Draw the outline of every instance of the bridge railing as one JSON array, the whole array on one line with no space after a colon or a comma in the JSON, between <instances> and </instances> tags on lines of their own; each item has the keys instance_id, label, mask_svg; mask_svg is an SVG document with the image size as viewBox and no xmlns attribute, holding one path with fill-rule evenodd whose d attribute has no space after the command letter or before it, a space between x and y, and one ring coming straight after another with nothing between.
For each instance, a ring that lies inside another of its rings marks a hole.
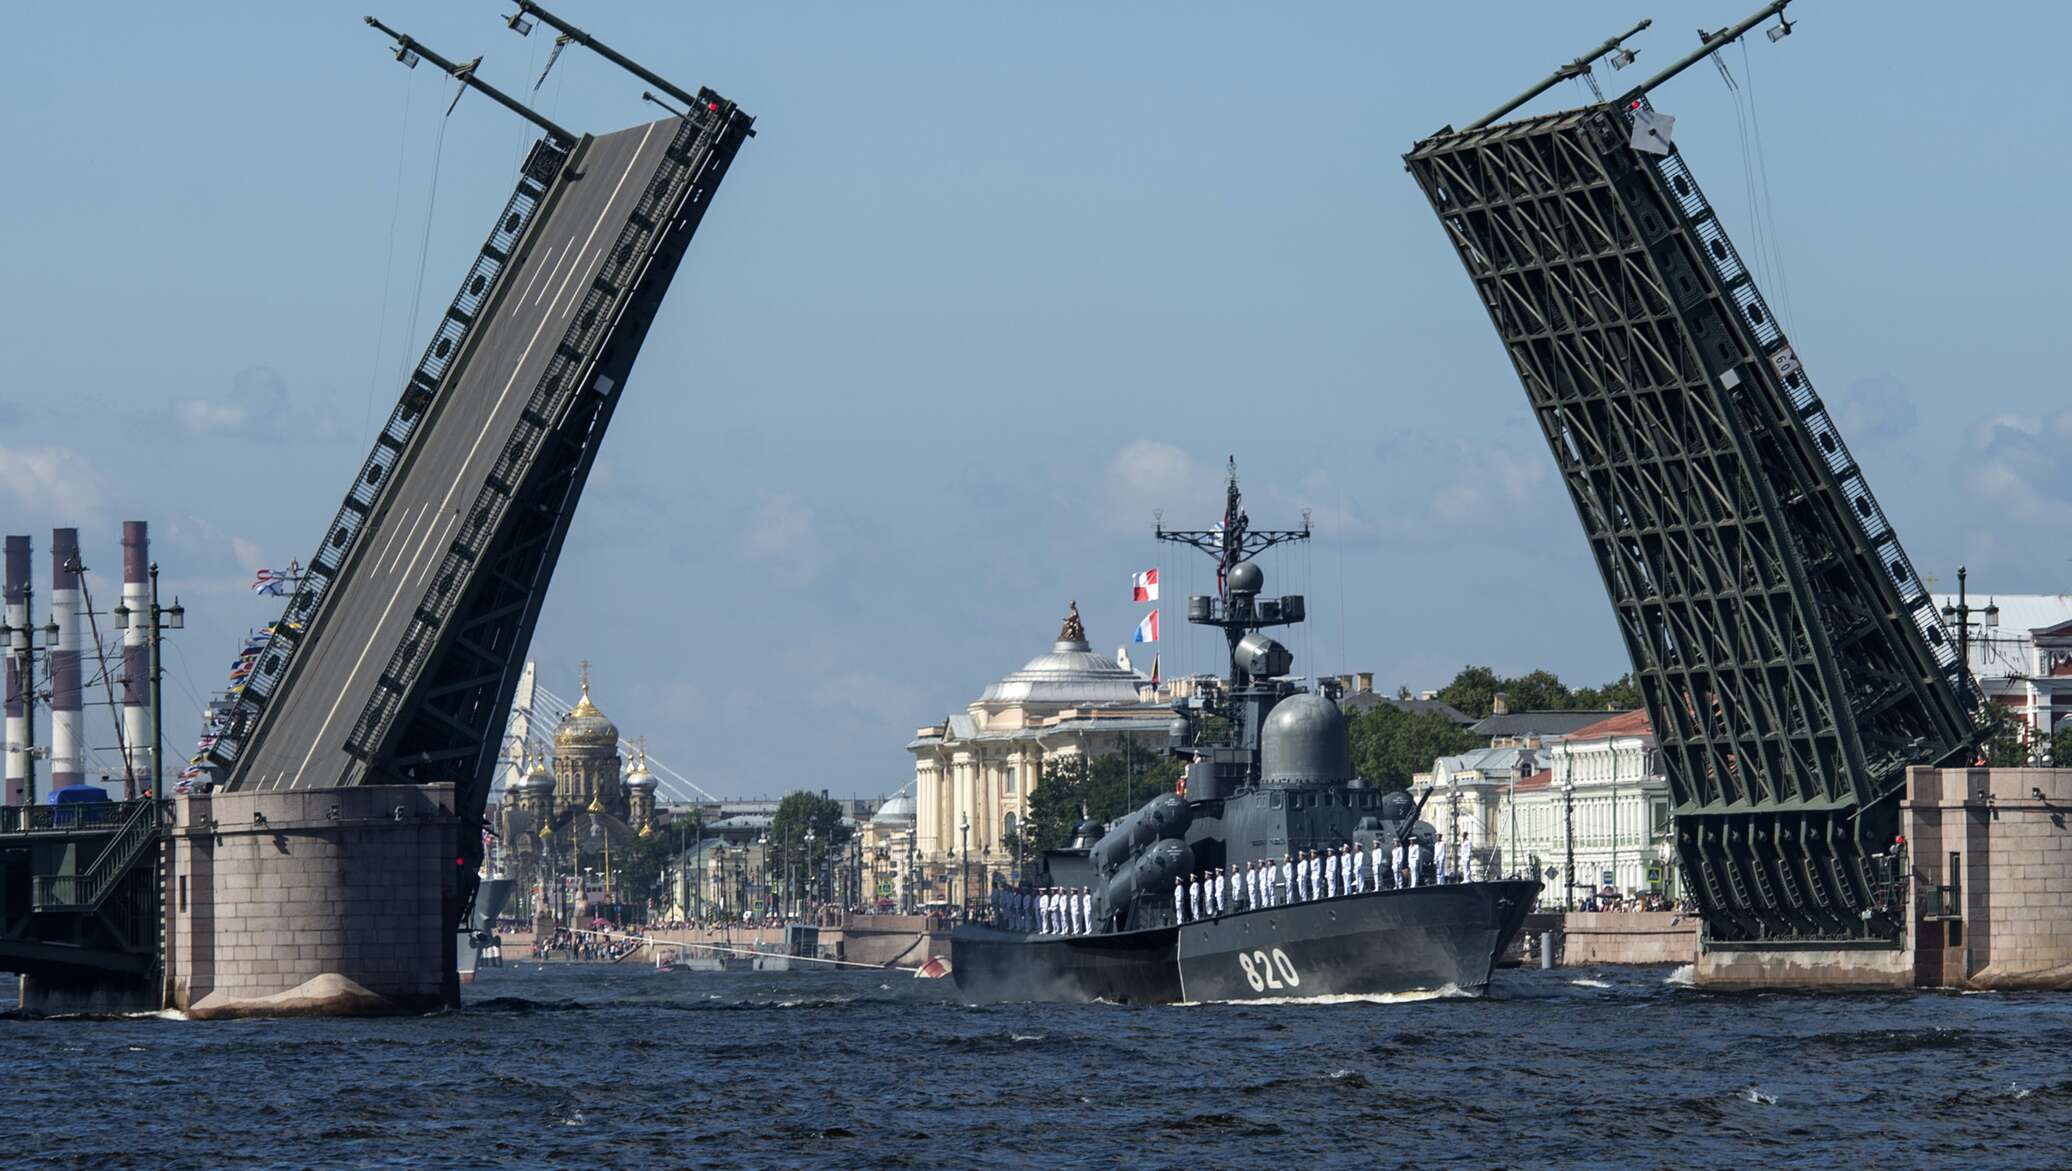
<instances>
[{"instance_id":1,"label":"bridge railing","mask_svg":"<svg viewBox=\"0 0 2072 1171\"><path fill-rule=\"evenodd\" d=\"M1697 240L1705 257L1770 362L1791 401L1800 425L1838 482L1849 507L1845 510L1889 575L1904 607L1948 683L1974 705L1978 699L1924 582L1913 569L1893 529L1771 310L1710 204L1678 152L1651 156L1652 164ZM1629 122L1640 109L1651 109L1643 99L1625 111Z\"/></svg>"},{"instance_id":2,"label":"bridge railing","mask_svg":"<svg viewBox=\"0 0 2072 1171\"><path fill-rule=\"evenodd\" d=\"M261 710L286 671L306 627L351 554L368 517L373 514L394 469L477 322L483 304L495 290L516 246L569 154L543 138L528 157L514 191L440 321L396 405L309 565L308 573L290 599L265 648L258 655L244 689L219 730L210 757L226 768L234 763Z\"/></svg>"},{"instance_id":3,"label":"bridge railing","mask_svg":"<svg viewBox=\"0 0 2072 1171\"><path fill-rule=\"evenodd\" d=\"M32 881L32 908L41 911L86 911L98 907L144 851L157 841L162 827L161 804L153 799L122 803L128 814L113 837L84 869L73 875L37 875Z\"/></svg>"},{"instance_id":4,"label":"bridge railing","mask_svg":"<svg viewBox=\"0 0 2072 1171\"><path fill-rule=\"evenodd\" d=\"M120 802L111 801L64 805L12 806L0 807L0 836L47 833L67 834L117 828L128 822L138 808L154 804L147 800Z\"/></svg>"},{"instance_id":5,"label":"bridge railing","mask_svg":"<svg viewBox=\"0 0 2072 1171\"><path fill-rule=\"evenodd\" d=\"M606 256L503 448L446 550L427 590L347 740L348 748L363 759L379 750L380 742L436 648L440 631L458 604L479 561L504 526L506 514L548 440L578 393L612 394L616 387L590 384L589 374L617 324L617 315L643 275L658 241L701 171L713 162L712 139L702 121L689 117L679 124L674 139Z\"/></svg>"}]
</instances>

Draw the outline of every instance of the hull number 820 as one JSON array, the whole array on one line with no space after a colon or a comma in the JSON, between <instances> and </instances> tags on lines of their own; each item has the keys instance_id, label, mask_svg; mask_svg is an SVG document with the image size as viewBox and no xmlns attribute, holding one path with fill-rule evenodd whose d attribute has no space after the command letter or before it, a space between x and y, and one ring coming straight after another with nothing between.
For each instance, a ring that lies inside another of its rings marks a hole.
<instances>
[{"instance_id":1,"label":"hull number 820","mask_svg":"<svg viewBox=\"0 0 2072 1171\"><path fill-rule=\"evenodd\" d=\"M1275 947L1270 952L1263 950L1239 951L1236 957L1253 992L1299 988L1300 977L1292 961L1282 949Z\"/></svg>"}]
</instances>

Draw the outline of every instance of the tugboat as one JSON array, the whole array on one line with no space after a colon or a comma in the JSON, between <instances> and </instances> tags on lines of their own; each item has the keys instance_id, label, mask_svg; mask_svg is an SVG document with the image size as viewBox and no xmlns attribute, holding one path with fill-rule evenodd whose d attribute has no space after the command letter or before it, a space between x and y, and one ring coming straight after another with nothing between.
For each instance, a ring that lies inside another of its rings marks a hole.
<instances>
[{"instance_id":1,"label":"tugboat","mask_svg":"<svg viewBox=\"0 0 2072 1171\"><path fill-rule=\"evenodd\" d=\"M1423 874L1396 873L1395 846L1431 859L1435 835L1406 791L1381 792L1354 778L1346 722L1334 698L1297 685L1290 651L1262 631L1306 620L1303 596L1264 597L1265 575L1253 559L1273 545L1309 538L1309 530L1251 530L1232 459L1222 524L1203 531L1157 530L1157 538L1192 546L1216 558L1218 593L1188 599L1188 621L1224 630L1230 653L1230 675L1175 701L1168 752L1189 763L1175 792L1163 793L1109 827L1083 821L1067 848L1048 850L1022 892L1004 899L992 922L961 925L952 932L951 973L960 992L974 999L1142 1003L1273 999L1436 991L1479 993L1540 892L1536 878L1460 880L1425 867ZM1314 892L1280 886L1251 902L1239 891L1220 910L1176 908L1174 884L1219 871L1242 875L1258 864L1280 878L1284 860L1316 851L1335 859L1346 846L1358 852L1361 881ZM1048 891L1092 890L1091 913L1065 930L1048 931L1026 908Z\"/></svg>"}]
</instances>

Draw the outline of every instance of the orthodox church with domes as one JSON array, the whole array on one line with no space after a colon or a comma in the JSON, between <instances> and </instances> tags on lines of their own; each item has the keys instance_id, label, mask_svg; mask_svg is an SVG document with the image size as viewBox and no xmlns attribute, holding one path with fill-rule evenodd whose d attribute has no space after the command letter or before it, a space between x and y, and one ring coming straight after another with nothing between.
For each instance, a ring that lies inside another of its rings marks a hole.
<instances>
[{"instance_id":1,"label":"orthodox church with domes","mask_svg":"<svg viewBox=\"0 0 2072 1171\"><path fill-rule=\"evenodd\" d=\"M623 774L619 729L591 700L588 664L584 665L579 702L555 726L551 757L534 757L522 765L523 776L505 787L494 815L494 828L500 840L508 876L521 880L521 891L550 874L580 873L589 855L601 855L607 840L613 849L624 849L656 829L656 783L641 754Z\"/></svg>"},{"instance_id":2,"label":"orthodox church with domes","mask_svg":"<svg viewBox=\"0 0 2072 1171\"><path fill-rule=\"evenodd\" d=\"M906 747L915 755L915 842L922 868L940 876L969 858L975 889L984 873L1007 873L1014 865L1012 838L1026 814L1029 790L1040 781L1045 761L1075 755L1097 757L1121 751L1132 740L1139 750L1162 750L1172 720L1171 693L1110 657L1091 649L1075 603L1050 649L984 688L979 698L938 725L921 728Z\"/></svg>"}]
</instances>

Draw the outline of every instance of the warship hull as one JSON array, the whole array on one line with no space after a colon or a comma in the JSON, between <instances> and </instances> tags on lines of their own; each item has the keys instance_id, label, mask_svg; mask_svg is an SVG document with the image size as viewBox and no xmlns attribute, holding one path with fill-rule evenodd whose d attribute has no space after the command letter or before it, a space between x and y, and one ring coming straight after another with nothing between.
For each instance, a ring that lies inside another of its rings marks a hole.
<instances>
[{"instance_id":1,"label":"warship hull","mask_svg":"<svg viewBox=\"0 0 2072 1171\"><path fill-rule=\"evenodd\" d=\"M981 926L960 927L952 934L952 974L960 991L977 1000L1111 1001L1121 1003L1281 999L1452 990L1474 993L1485 989L1498 957L1514 938L1540 887L1532 881L1497 881L1391 890L1224 914L1185 925L1090 936L1031 935Z\"/></svg>"}]
</instances>

